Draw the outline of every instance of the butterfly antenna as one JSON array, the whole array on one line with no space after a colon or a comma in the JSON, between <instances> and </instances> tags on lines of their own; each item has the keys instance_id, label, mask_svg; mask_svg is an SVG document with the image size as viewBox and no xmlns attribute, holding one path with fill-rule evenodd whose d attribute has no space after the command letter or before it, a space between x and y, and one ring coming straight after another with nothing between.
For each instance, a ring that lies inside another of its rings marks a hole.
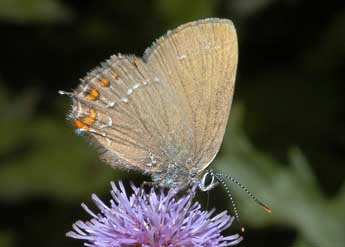
<instances>
[{"instance_id":1,"label":"butterfly antenna","mask_svg":"<svg viewBox=\"0 0 345 247\"><path fill-rule=\"evenodd\" d=\"M244 232L245 230L245 228L241 225L240 221L240 217L235 202L228 186L225 182L221 174L216 174L212 172L211 171L211 175L218 179L217 180L221 182L221 183L225 189L228 196L231 202L232 206L235 216L236 221L238 222L241 227L241 231Z\"/></svg>"},{"instance_id":2,"label":"butterfly antenna","mask_svg":"<svg viewBox=\"0 0 345 247\"><path fill-rule=\"evenodd\" d=\"M231 181L237 185L242 189L258 204L268 213L272 213L272 212L271 208L266 205L257 198L244 186L238 181L232 177L226 174L220 173L218 173L214 175L216 175L224 179L225 178Z\"/></svg>"}]
</instances>

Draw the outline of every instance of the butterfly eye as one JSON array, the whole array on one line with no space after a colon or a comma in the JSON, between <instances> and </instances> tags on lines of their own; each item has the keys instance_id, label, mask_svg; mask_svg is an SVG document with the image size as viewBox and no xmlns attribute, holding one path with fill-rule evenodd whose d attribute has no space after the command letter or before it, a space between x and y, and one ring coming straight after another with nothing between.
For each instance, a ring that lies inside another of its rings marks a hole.
<instances>
[{"instance_id":1,"label":"butterfly eye","mask_svg":"<svg viewBox=\"0 0 345 247\"><path fill-rule=\"evenodd\" d=\"M212 189L216 186L218 185L218 181L216 181L216 179L212 172L206 172L203 176L201 180L200 179L199 188L203 191L208 191Z\"/></svg>"}]
</instances>

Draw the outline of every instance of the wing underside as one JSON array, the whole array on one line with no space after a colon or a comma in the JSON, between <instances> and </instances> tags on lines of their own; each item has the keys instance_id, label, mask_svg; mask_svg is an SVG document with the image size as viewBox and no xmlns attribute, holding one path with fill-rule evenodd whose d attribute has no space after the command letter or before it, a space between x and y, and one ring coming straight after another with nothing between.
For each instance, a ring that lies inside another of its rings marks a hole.
<instances>
[{"instance_id":1,"label":"wing underside","mask_svg":"<svg viewBox=\"0 0 345 247\"><path fill-rule=\"evenodd\" d=\"M227 20L213 19L208 19L186 24L169 33L166 37L160 38L153 47L147 50L144 56L144 60L151 65L154 71L160 76L171 83L174 90L183 103L183 111L187 113L191 117L192 141L189 155L192 160L190 168L197 168L198 172L206 168L213 159L219 150L224 134L230 110L234 88L238 56L237 38L235 29L231 21Z\"/></svg>"},{"instance_id":2,"label":"wing underside","mask_svg":"<svg viewBox=\"0 0 345 247\"><path fill-rule=\"evenodd\" d=\"M74 125L86 133L103 148L102 158L112 166L141 170L150 173L161 172L168 168L169 163L175 162L189 169L193 168L202 171L211 162L218 151L222 141L231 105L237 64L237 41L236 32L232 23L228 20L212 19L208 19L185 24L161 37L153 46L146 51L142 59L134 56L113 56L99 67L88 74L80 85L74 92L74 102L71 115L74 120L80 121Z\"/></svg>"}]
</instances>

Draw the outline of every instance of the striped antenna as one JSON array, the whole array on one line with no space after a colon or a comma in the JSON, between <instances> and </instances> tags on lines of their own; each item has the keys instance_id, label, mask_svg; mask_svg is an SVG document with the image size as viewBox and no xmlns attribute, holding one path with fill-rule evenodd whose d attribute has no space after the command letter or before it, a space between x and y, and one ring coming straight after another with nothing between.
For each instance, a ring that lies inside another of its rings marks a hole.
<instances>
[{"instance_id":1,"label":"striped antenna","mask_svg":"<svg viewBox=\"0 0 345 247\"><path fill-rule=\"evenodd\" d=\"M223 178L224 177L219 174L217 172L217 174L212 171L210 171L210 174L215 177L218 181L220 181L223 186L224 187L229 198L231 202L235 216L236 221L238 222L241 227L241 231L244 232L245 230L246 229L242 226L241 226L239 213L238 212L237 207L234 200L231 192L228 186L225 182Z\"/></svg>"},{"instance_id":2,"label":"striped antenna","mask_svg":"<svg viewBox=\"0 0 345 247\"><path fill-rule=\"evenodd\" d=\"M225 178L231 181L237 185L242 189L258 204L268 213L272 213L272 210L253 195L248 189L235 179L232 177L226 174L222 173L216 173L212 172L212 173L215 177L225 179Z\"/></svg>"}]
</instances>

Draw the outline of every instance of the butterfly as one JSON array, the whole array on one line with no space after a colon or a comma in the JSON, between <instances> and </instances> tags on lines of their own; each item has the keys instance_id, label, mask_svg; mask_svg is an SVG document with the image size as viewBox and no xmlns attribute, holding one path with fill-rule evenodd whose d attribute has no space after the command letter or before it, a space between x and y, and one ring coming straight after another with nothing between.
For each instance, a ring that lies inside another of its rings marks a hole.
<instances>
[{"instance_id":1,"label":"butterfly","mask_svg":"<svg viewBox=\"0 0 345 247\"><path fill-rule=\"evenodd\" d=\"M236 30L232 22L226 19L209 18L184 24L162 36L147 49L142 58L132 55L114 55L90 72L81 80L81 84L71 93L60 91L61 94L67 94L73 99L72 108L68 116L78 134L86 134L100 149L100 158L112 167L139 171L151 175L154 182L163 187L185 186L196 182L203 191L211 190L217 183L213 174L206 170L220 149L229 116L234 90L238 58L238 46ZM207 177L212 174L212 183L206 183Z\"/></svg>"}]
</instances>

